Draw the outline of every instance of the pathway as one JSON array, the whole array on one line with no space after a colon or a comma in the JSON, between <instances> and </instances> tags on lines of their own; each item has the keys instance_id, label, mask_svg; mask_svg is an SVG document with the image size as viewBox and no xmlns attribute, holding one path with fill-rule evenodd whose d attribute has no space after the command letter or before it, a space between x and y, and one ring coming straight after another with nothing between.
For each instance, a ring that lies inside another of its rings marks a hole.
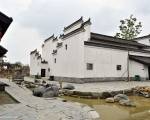
<instances>
[{"instance_id":1,"label":"pathway","mask_svg":"<svg viewBox=\"0 0 150 120\"><path fill-rule=\"evenodd\" d=\"M41 98L33 96L31 91L26 88L20 87L14 83L9 81L6 79L0 79L0 81L5 83L9 85L9 87L6 87L6 91L18 101L21 103L17 104L5 105L0 106L0 120L94 120L98 119L99 116L98 115L93 109L85 105L82 105L78 103L66 102L62 102L61 99L51 99Z\"/></svg>"}]
</instances>

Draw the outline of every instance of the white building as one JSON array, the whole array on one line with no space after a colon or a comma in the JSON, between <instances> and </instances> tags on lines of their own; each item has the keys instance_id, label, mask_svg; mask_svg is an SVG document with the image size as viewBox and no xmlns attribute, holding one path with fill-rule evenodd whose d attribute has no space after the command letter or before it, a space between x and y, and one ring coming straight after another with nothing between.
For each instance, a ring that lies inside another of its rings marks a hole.
<instances>
[{"instance_id":1,"label":"white building","mask_svg":"<svg viewBox=\"0 0 150 120\"><path fill-rule=\"evenodd\" d=\"M135 75L139 75L143 80L150 78L150 53L148 44L141 44L140 42L120 39L113 37L99 34L91 32L91 23L90 19L84 22L82 16L81 18L63 29L63 34L58 37L52 36L45 40L42 46L42 55L40 55L36 49L30 53L30 75L40 75L43 77L50 77L51 79L72 82L91 82L99 81L122 80L127 80L128 76L132 79Z\"/></svg>"}]
</instances>

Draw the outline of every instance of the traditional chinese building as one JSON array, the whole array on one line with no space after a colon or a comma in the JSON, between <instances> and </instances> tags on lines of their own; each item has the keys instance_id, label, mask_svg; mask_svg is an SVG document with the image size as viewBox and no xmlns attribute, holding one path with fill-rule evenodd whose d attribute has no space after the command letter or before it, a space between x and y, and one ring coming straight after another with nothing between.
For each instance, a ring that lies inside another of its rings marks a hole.
<instances>
[{"instance_id":1,"label":"traditional chinese building","mask_svg":"<svg viewBox=\"0 0 150 120\"><path fill-rule=\"evenodd\" d=\"M42 45L42 55L36 49L30 53L30 75L39 75L43 77L50 77L51 79L72 82L90 82L105 81L122 80L133 79L136 75L140 76L142 80L146 80L150 79L150 44L146 44L135 40L126 40L110 36L104 35L97 33L91 32L91 23L90 19L85 22L82 17L66 27L64 27L63 32L60 36L55 36L53 35L46 39Z\"/></svg>"}]
</instances>

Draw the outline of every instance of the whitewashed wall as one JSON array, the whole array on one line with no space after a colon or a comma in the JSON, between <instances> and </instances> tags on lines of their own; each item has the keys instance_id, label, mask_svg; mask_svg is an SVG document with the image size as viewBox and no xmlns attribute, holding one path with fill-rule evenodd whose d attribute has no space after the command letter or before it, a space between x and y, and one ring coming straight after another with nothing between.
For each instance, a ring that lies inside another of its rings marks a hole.
<instances>
[{"instance_id":1,"label":"whitewashed wall","mask_svg":"<svg viewBox=\"0 0 150 120\"><path fill-rule=\"evenodd\" d=\"M84 66L84 70L85 78L100 77L126 77L127 75L127 58L128 54L127 51L118 50L109 48L95 47L89 46L85 46L85 53L84 60L85 58ZM92 63L93 65L93 70L87 70L86 65L86 63ZM121 70L116 70L116 66L119 65L121 65Z\"/></svg>"},{"instance_id":2,"label":"whitewashed wall","mask_svg":"<svg viewBox=\"0 0 150 120\"><path fill-rule=\"evenodd\" d=\"M62 77L66 77L83 78L84 76L84 65L83 67L84 61L84 41L87 41L90 37L90 25L86 25L85 28L85 30L68 37L62 40L60 39L54 43L50 44L53 45L52 48L57 48L55 47L57 43L58 42L62 41L63 43L62 47L58 48L57 49L57 53L56 55L52 55L52 60L50 59L51 63L52 61L50 68L51 66L51 75ZM71 31L80 27L81 23L78 24L69 30ZM67 50L65 49L65 45L67 45ZM56 58L56 63L54 63L54 59ZM65 33L66 35L66 32Z\"/></svg>"},{"instance_id":3,"label":"whitewashed wall","mask_svg":"<svg viewBox=\"0 0 150 120\"><path fill-rule=\"evenodd\" d=\"M148 66L144 65L134 61L130 60L129 69L130 67L129 71L130 69L129 74L130 72L130 77L134 77L136 75L140 75L140 77L147 78L149 78L148 71Z\"/></svg>"},{"instance_id":4,"label":"whitewashed wall","mask_svg":"<svg viewBox=\"0 0 150 120\"><path fill-rule=\"evenodd\" d=\"M76 77L78 78L83 77L84 72L83 70L84 54L84 46L83 48L84 44L83 39L84 39L82 33L83 35L82 31L81 33L75 35L64 40L63 41L63 45L62 47L57 49L58 51L56 55L53 55L53 61L52 59L53 64L52 73L54 76L67 77ZM65 45L67 45L67 50L65 49ZM56 63L54 63L54 59L56 58Z\"/></svg>"},{"instance_id":5,"label":"whitewashed wall","mask_svg":"<svg viewBox=\"0 0 150 120\"><path fill-rule=\"evenodd\" d=\"M36 57L35 54L31 54L30 57L30 75L40 75L41 73L41 59L37 59L37 55Z\"/></svg>"}]
</instances>

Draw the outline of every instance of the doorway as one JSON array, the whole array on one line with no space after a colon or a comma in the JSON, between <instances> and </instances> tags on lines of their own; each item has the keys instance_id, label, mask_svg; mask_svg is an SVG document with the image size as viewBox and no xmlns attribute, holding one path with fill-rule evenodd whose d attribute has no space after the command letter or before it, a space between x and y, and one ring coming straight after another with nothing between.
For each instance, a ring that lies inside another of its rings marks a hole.
<instances>
[{"instance_id":1,"label":"doorway","mask_svg":"<svg viewBox=\"0 0 150 120\"><path fill-rule=\"evenodd\" d=\"M150 66L148 66L148 73L149 77L148 75L150 81Z\"/></svg>"},{"instance_id":2,"label":"doorway","mask_svg":"<svg viewBox=\"0 0 150 120\"><path fill-rule=\"evenodd\" d=\"M46 71L46 69L41 69L41 77L45 77Z\"/></svg>"}]
</instances>

